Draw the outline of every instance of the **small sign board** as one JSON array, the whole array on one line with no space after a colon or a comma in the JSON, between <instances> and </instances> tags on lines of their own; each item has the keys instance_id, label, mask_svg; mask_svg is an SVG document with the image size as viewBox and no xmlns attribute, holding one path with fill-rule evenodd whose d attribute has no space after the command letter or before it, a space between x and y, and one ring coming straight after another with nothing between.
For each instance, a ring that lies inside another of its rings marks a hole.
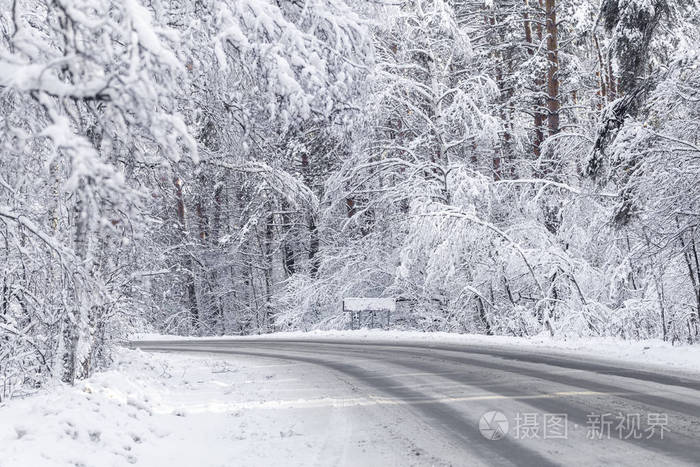
<instances>
[{"instance_id":1,"label":"small sign board","mask_svg":"<svg viewBox=\"0 0 700 467\"><path fill-rule=\"evenodd\" d=\"M349 312L351 329L360 329L364 324L374 328L376 324L382 328L385 321L387 329L390 324L390 314L396 310L396 302L395 298L371 298L349 297L343 299L343 312ZM385 313L385 320L377 319L377 313ZM363 312L366 312L364 322L363 319Z\"/></svg>"},{"instance_id":2,"label":"small sign board","mask_svg":"<svg viewBox=\"0 0 700 467\"><path fill-rule=\"evenodd\" d=\"M350 297L343 300L343 305L344 311L388 311L392 312L396 310L396 300L393 298L356 298Z\"/></svg>"}]
</instances>

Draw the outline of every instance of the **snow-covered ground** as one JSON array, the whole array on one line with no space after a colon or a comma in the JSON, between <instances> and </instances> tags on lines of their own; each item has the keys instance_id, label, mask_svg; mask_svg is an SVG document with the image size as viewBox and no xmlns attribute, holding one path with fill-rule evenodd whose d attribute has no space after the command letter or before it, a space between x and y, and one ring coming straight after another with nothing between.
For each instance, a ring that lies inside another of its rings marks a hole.
<instances>
[{"instance_id":1,"label":"snow-covered ground","mask_svg":"<svg viewBox=\"0 0 700 467\"><path fill-rule=\"evenodd\" d=\"M528 350L534 352L565 356L574 358L578 357L609 363L623 363L630 366L662 369L666 371L692 372L700 374L700 345L674 345L659 339L634 341L603 337L561 338L552 338L547 335L529 337L493 336L439 332L399 331L388 331L377 329L364 329L351 331L333 331L283 332L258 336L222 337L209 337L205 339L306 339L334 341L340 339L348 339L370 343L384 343L431 345L472 345L505 349ZM134 340L166 340L174 337L155 334L138 334L133 336ZM199 339L192 337L178 337L178 339Z\"/></svg>"},{"instance_id":2,"label":"snow-covered ground","mask_svg":"<svg viewBox=\"0 0 700 467\"><path fill-rule=\"evenodd\" d=\"M377 402L377 395L355 392L354 384L333 373L304 362L261 357L145 353L138 350L117 349L114 367L72 387L56 384L31 397L0 405L0 467L161 465L176 466L315 465L404 465L436 463L418 455L429 452L446 452L445 441L430 431L399 421L411 419L406 405ZM675 346L658 341L630 342L609 339L555 340L547 338L525 339L437 333L391 332L362 330L343 332L282 333L264 337L270 339L352 340L356 341L432 345L479 345L588 358L697 373L700 366L700 346ZM165 339L173 337L139 334L142 339ZM235 339L260 339L256 336Z\"/></svg>"},{"instance_id":3,"label":"snow-covered ground","mask_svg":"<svg viewBox=\"0 0 700 467\"><path fill-rule=\"evenodd\" d=\"M233 466L288 465L396 465L397 458L411 460L415 454L409 437L400 437L389 427L354 431L353 426L367 427L367 420L397 418L393 415L382 417L377 411L403 411L406 407L365 407L373 402L360 395L348 397L348 383L311 365L263 358L200 356L144 353L138 350L119 349L114 367L72 387L57 385L24 400L14 400L0 407L0 467L84 466L89 467L140 465L145 466ZM353 446L353 459L347 459L347 446ZM429 444L431 433L419 436Z\"/></svg>"}]
</instances>

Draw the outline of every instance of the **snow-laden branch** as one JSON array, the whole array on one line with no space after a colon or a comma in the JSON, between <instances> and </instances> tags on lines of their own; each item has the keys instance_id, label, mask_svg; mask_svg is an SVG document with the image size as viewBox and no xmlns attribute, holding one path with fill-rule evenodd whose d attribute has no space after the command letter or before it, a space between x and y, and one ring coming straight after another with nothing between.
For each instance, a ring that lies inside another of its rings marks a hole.
<instances>
[{"instance_id":1,"label":"snow-laden branch","mask_svg":"<svg viewBox=\"0 0 700 467\"><path fill-rule=\"evenodd\" d=\"M0 205L0 217L10 221L14 221L16 224L20 225L31 233L45 244L59 256L61 262L66 269L74 269L73 265L78 264L76 257L73 252L62 244L55 238L45 233L39 226L22 214L17 213L6 207Z\"/></svg>"},{"instance_id":2,"label":"snow-laden branch","mask_svg":"<svg viewBox=\"0 0 700 467\"><path fill-rule=\"evenodd\" d=\"M415 215L421 217L448 217L460 219L482 226L495 233L506 241L509 247L513 249L520 256L528 270L540 293L541 297L545 298L546 294L532 266L525 253L518 243L512 239L509 235L490 222L485 221L472 214L466 212L455 207L443 205L435 205L440 209L428 212L422 212Z\"/></svg>"},{"instance_id":3,"label":"snow-laden branch","mask_svg":"<svg viewBox=\"0 0 700 467\"><path fill-rule=\"evenodd\" d=\"M497 185L515 185L517 184L536 185L540 184L545 185L541 188L553 187L560 188L575 194L585 196L594 196L610 198L618 198L620 193L604 192L586 192L580 189L564 183L545 179L515 179L509 180L498 180L493 183Z\"/></svg>"},{"instance_id":4,"label":"snow-laden branch","mask_svg":"<svg viewBox=\"0 0 700 467\"><path fill-rule=\"evenodd\" d=\"M310 210L314 212L318 209L319 203L318 197L310 188L287 172L270 166L264 162L254 161L247 161L239 163L230 163L222 161L210 159L205 159L201 163L226 169L237 172L261 176L268 187L273 190L281 197L295 206L304 205Z\"/></svg>"},{"instance_id":5,"label":"snow-laden branch","mask_svg":"<svg viewBox=\"0 0 700 467\"><path fill-rule=\"evenodd\" d=\"M108 91L109 79L95 78L73 84L60 80L55 74L54 68L61 68L77 57L64 57L45 63L27 63L16 57L9 57L13 61L0 60L0 88L7 87L23 92L43 92L54 97L67 97L82 100L94 100L107 101L112 99Z\"/></svg>"}]
</instances>

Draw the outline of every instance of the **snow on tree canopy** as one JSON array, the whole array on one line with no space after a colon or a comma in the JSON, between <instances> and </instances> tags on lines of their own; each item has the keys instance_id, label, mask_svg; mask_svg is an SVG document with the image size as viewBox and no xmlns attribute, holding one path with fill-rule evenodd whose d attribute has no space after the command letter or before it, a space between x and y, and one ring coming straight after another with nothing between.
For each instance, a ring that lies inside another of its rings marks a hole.
<instances>
[{"instance_id":1,"label":"snow on tree canopy","mask_svg":"<svg viewBox=\"0 0 700 467\"><path fill-rule=\"evenodd\" d=\"M256 75L256 100L267 102L266 108L272 120L279 118L286 127L296 116L307 120L314 114L329 114L336 105L335 100L344 96L354 76L364 69L361 63L371 57L369 35L364 20L343 2L319 0L305 2L303 8L290 4L256 0L239 0L235 2L217 4L216 25L218 32L213 41L214 55L221 71L239 73L240 69L249 70Z\"/></svg>"}]
</instances>

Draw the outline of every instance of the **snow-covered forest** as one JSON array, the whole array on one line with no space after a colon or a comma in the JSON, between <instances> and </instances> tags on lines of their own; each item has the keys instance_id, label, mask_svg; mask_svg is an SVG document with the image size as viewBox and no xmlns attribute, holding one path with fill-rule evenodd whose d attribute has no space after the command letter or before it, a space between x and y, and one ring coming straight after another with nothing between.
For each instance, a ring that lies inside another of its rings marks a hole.
<instances>
[{"instance_id":1,"label":"snow-covered forest","mask_svg":"<svg viewBox=\"0 0 700 467\"><path fill-rule=\"evenodd\" d=\"M54 377L71 383L109 360L109 345L135 329L185 335L231 335L348 327L348 316L340 311L343 297L395 297L401 309L393 321L394 328L520 336L615 336L625 339L659 338L680 344L699 340L700 281L700 4L689 0L0 0L0 400Z\"/></svg>"}]
</instances>

